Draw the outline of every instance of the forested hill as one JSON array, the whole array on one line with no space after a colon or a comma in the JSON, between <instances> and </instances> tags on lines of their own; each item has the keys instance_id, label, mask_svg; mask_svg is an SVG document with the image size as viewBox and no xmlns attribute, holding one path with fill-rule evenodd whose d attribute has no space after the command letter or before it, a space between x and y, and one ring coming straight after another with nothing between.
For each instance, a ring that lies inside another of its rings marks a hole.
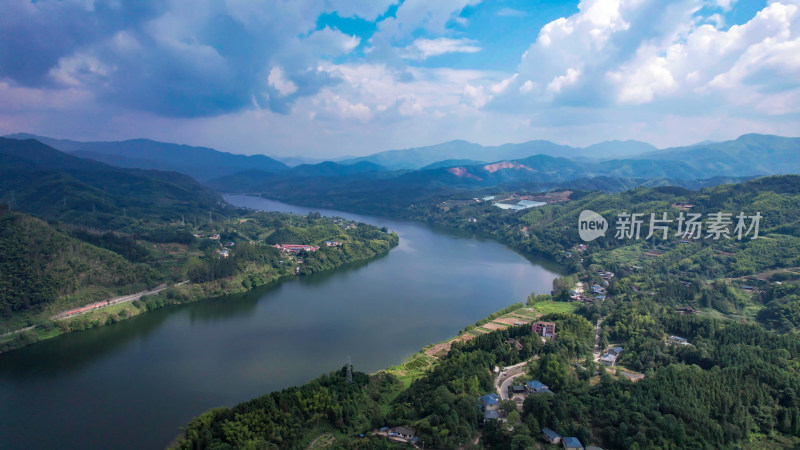
<instances>
[{"instance_id":1,"label":"forested hill","mask_svg":"<svg viewBox=\"0 0 800 450\"><path fill-rule=\"evenodd\" d=\"M0 323L14 323L9 320L16 316L30 317L29 312L43 312L44 318L73 306L118 295L132 293L150 288L162 282L165 277L160 272L145 264L131 262L118 254L66 235L42 220L24 214L0 210L0 247L2 254L0 261Z\"/></svg>"},{"instance_id":2,"label":"forested hill","mask_svg":"<svg viewBox=\"0 0 800 450\"><path fill-rule=\"evenodd\" d=\"M178 173L116 168L94 161L74 157L34 140L21 140L0 138L0 202L8 204L14 209L27 212L41 217L103 229L122 229L134 227L141 222L181 221L183 216L184 220L197 222L200 217L208 219L210 213L219 217L225 214L225 203L219 195L187 176Z\"/></svg>"},{"instance_id":3,"label":"forested hill","mask_svg":"<svg viewBox=\"0 0 800 450\"><path fill-rule=\"evenodd\" d=\"M249 290L254 287L270 283L282 277L311 274L382 255L398 244L398 235L371 225L339 219L321 217L319 213L300 216L235 209L228 211L232 217L218 217L214 223L139 222L134 232L102 231L54 221L46 221L12 210L0 203L0 346L0 353L65 332L106 325L155 308ZM132 298L114 305L103 304L116 296L143 292L157 286L165 289L138 300ZM273 244L304 244L311 248L291 255L275 248ZM90 311L66 314L89 305ZM14 330L24 330L18 333L5 334Z\"/></svg>"},{"instance_id":4,"label":"forested hill","mask_svg":"<svg viewBox=\"0 0 800 450\"><path fill-rule=\"evenodd\" d=\"M85 142L52 138L21 133L6 136L6 137L20 140L35 139L61 151L85 158L102 162L117 167L167 171L183 173L199 180L205 180L248 170L256 170L264 172L276 172L288 169L285 164L264 155L248 155L226 153L207 147L199 147L160 142L147 139L134 139L123 141L97 142Z\"/></svg>"}]
</instances>

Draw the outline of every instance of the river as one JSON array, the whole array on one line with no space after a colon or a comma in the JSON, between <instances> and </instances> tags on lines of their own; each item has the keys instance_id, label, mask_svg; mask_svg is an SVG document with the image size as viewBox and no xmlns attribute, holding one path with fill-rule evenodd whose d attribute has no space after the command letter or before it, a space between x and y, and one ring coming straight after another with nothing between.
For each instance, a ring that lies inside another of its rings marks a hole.
<instances>
[{"instance_id":1,"label":"river","mask_svg":"<svg viewBox=\"0 0 800 450\"><path fill-rule=\"evenodd\" d=\"M370 373L398 363L426 345L456 335L459 329L536 292L549 292L559 269L543 261L529 260L505 246L471 235L436 229L419 223L293 206L254 197L225 196L230 203L251 208L305 214L310 210L387 227L400 235L400 243L389 255L329 272L290 279L245 293L152 311L114 325L66 335L0 355L0 448L162 448L170 443L191 418L212 407L235 404L269 392L302 383L343 366L350 355L355 370Z\"/></svg>"}]
</instances>

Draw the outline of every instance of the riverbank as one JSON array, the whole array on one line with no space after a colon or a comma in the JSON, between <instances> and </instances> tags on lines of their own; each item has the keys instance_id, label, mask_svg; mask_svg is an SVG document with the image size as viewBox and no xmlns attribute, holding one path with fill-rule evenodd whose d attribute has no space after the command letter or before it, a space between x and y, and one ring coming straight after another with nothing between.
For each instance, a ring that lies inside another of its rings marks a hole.
<instances>
[{"instance_id":1,"label":"riverbank","mask_svg":"<svg viewBox=\"0 0 800 450\"><path fill-rule=\"evenodd\" d=\"M510 248L528 258L539 263L542 259L556 265L567 275L577 273L582 270L580 263L566 254L567 249L557 242L546 242L537 238L524 230L528 224L521 221L522 214L512 211L499 211L491 210L491 214L502 214L500 220L488 220L484 217L480 219L470 216L471 212L439 208L439 201L448 197L429 199L426 203L404 207L396 205L385 205L377 210L375 204L358 205L345 202L322 204L304 201L304 199L291 196L283 196L272 193L231 193L222 195L243 195L296 205L314 209L333 209L358 214L363 214L395 220L404 220L421 223L451 231L468 232L493 240Z\"/></svg>"},{"instance_id":2,"label":"riverbank","mask_svg":"<svg viewBox=\"0 0 800 450\"><path fill-rule=\"evenodd\" d=\"M419 435L424 427L427 440L433 435L448 439L436 431L444 423L418 419L411 405L422 397L433 403L425 407L426 411L438 408L471 418L475 397L486 391L497 391L498 366L516 367L515 378L525 375L524 361L536 358L535 353L543 344L540 337L530 331L530 323L544 315L533 306L515 303L460 330L459 335L425 347L407 358L404 363L369 374L352 370L352 382L347 380L347 366L298 386L275 391L231 407L212 408L193 420L184 428L185 433L170 445L175 449L206 448L222 442L235 446L247 447L254 443L269 444L280 443L281 448L337 448L385 448L392 435L385 432L389 426L401 427ZM507 348L506 355L489 360L489 353L483 353L476 359L473 352L488 345L495 350ZM456 357L446 357L452 345L457 345L464 354ZM438 446L433 442L435 448L455 448L452 442ZM455 395L440 385L445 382L456 391ZM476 431L463 429L460 433L474 436ZM461 345L474 339L478 347L471 344ZM475 427L470 418L465 427ZM501 336L495 343L492 336ZM462 420L451 417L441 420ZM462 435L457 442L464 443Z\"/></svg>"},{"instance_id":3,"label":"riverbank","mask_svg":"<svg viewBox=\"0 0 800 450\"><path fill-rule=\"evenodd\" d=\"M215 299L229 295L239 294L286 279L315 272L305 269L301 261L296 260L293 264L284 266L277 274L272 266L260 266L256 264L249 264L245 271L233 276L203 283L190 283L186 281L167 287L162 286L140 293L116 297L86 305L82 307L60 312L52 316L49 321L45 321L0 335L0 354L14 350L65 334L114 324L137 316L143 313L170 306ZM386 255L390 250L398 245L400 238L389 233L390 238L386 249L367 247L366 253L352 254L340 261L328 262L334 266L316 271L316 273L332 271L354 263L359 263Z\"/></svg>"},{"instance_id":4,"label":"riverbank","mask_svg":"<svg viewBox=\"0 0 800 450\"><path fill-rule=\"evenodd\" d=\"M458 335L434 344L430 344L411 355L399 364L377 372L376 373L386 372L396 376L403 384L406 389L416 380L420 378L433 369L440 359L448 354L453 344L467 342L479 336L514 326L527 325L539 318L544 313L531 306L526 306L521 303L516 303L508 307L494 313L459 331Z\"/></svg>"}]
</instances>

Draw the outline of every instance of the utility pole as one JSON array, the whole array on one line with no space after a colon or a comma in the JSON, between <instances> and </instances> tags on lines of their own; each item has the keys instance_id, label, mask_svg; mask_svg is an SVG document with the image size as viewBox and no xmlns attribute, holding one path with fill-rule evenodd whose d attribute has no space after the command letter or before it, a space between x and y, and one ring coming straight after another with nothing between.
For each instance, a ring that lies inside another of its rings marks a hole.
<instances>
[{"instance_id":1,"label":"utility pole","mask_svg":"<svg viewBox=\"0 0 800 450\"><path fill-rule=\"evenodd\" d=\"M213 224L212 212L210 210L209 213L209 224Z\"/></svg>"},{"instance_id":2,"label":"utility pole","mask_svg":"<svg viewBox=\"0 0 800 450\"><path fill-rule=\"evenodd\" d=\"M352 367L351 360L350 356L348 356L346 368L346 381L348 384L352 384Z\"/></svg>"}]
</instances>

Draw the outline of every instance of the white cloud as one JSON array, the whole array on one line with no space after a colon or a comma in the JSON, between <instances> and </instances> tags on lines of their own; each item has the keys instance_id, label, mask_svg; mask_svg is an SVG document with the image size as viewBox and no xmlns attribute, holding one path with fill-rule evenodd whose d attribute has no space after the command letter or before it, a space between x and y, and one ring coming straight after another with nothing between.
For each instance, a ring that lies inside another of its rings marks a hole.
<instances>
[{"instance_id":1,"label":"white cloud","mask_svg":"<svg viewBox=\"0 0 800 450\"><path fill-rule=\"evenodd\" d=\"M454 39L441 37L433 39L420 38L414 41L410 46L406 47L402 55L408 59L418 59L423 60L433 56L437 56L449 53L475 53L481 50L476 41L469 39Z\"/></svg>"},{"instance_id":2,"label":"white cloud","mask_svg":"<svg viewBox=\"0 0 800 450\"><path fill-rule=\"evenodd\" d=\"M361 41L359 37L347 35L338 30L327 27L316 31L301 41L310 46L312 54L323 56L336 56L349 53L357 47ZM298 49L302 51L306 49Z\"/></svg>"},{"instance_id":3,"label":"white cloud","mask_svg":"<svg viewBox=\"0 0 800 450\"><path fill-rule=\"evenodd\" d=\"M560 93L563 88L575 85L578 81L581 74L579 70L571 68L569 68L564 75L556 76L547 86L547 91L554 94Z\"/></svg>"},{"instance_id":4,"label":"white cloud","mask_svg":"<svg viewBox=\"0 0 800 450\"><path fill-rule=\"evenodd\" d=\"M731 9L731 8L736 2L736 0L715 0L716 5L720 7L722 9L726 11Z\"/></svg>"},{"instance_id":5,"label":"white cloud","mask_svg":"<svg viewBox=\"0 0 800 450\"><path fill-rule=\"evenodd\" d=\"M297 91L297 87L291 80L287 79L283 71L280 67L277 66L272 68L269 73L268 80L269 85L275 88L281 95L285 96L290 95Z\"/></svg>"},{"instance_id":6,"label":"white cloud","mask_svg":"<svg viewBox=\"0 0 800 450\"><path fill-rule=\"evenodd\" d=\"M526 80L519 88L519 92L522 93L526 93L532 91L535 87L534 83L530 80Z\"/></svg>"},{"instance_id":7,"label":"white cloud","mask_svg":"<svg viewBox=\"0 0 800 450\"><path fill-rule=\"evenodd\" d=\"M515 74L510 77L505 79L498 83L490 86L489 89L491 93L496 95L505 92L512 83L516 81L518 74Z\"/></svg>"},{"instance_id":8,"label":"white cloud","mask_svg":"<svg viewBox=\"0 0 800 450\"><path fill-rule=\"evenodd\" d=\"M434 2L427 0L406 0L398 7L394 17L388 17L378 23L378 30L369 40L379 52L384 51L389 47L406 44L411 36L416 32L423 31L430 35L440 36L446 33L448 23L452 22L461 26L465 26L469 22L458 16L465 7L478 4L482 0L438 0Z\"/></svg>"}]
</instances>

